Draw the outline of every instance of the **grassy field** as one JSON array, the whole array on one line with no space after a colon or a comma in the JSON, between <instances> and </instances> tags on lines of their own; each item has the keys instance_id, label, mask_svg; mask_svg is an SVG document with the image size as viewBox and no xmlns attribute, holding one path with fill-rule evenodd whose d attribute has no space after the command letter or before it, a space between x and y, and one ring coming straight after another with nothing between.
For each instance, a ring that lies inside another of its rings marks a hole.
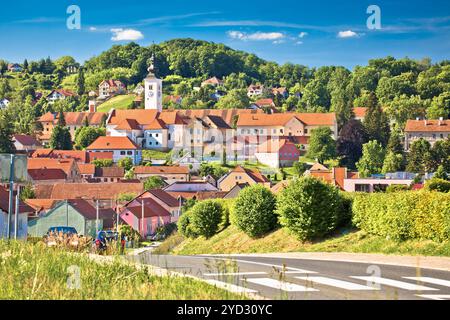
<instances>
[{"instance_id":1,"label":"grassy field","mask_svg":"<svg viewBox=\"0 0 450 320\"><path fill-rule=\"evenodd\" d=\"M132 266L123 264L118 261L111 264L98 264L82 254L75 254L47 248L41 244L34 244L19 242L10 242L0 241L0 299L98 299L184 299L203 299L207 300L242 299L243 297L190 278L171 276L154 276L143 270L138 270Z\"/></svg>"},{"instance_id":2,"label":"grassy field","mask_svg":"<svg viewBox=\"0 0 450 320\"><path fill-rule=\"evenodd\" d=\"M169 156L170 158L170 152L166 152L155 150L142 150L142 155L144 159L149 159L164 160L168 159Z\"/></svg>"},{"instance_id":3,"label":"grassy field","mask_svg":"<svg viewBox=\"0 0 450 320\"><path fill-rule=\"evenodd\" d=\"M249 237L234 226L230 226L209 239L201 237L196 239L184 239L180 234L175 234L168 238L158 249L157 253L165 253L169 251L175 254L187 254L242 253L299 252L344 252L367 253L375 253L409 255L450 256L450 245L449 241L440 243L431 241L417 240L413 240L398 242L380 237L369 235L361 231L342 231L334 236L324 240L311 243L301 243L292 235L284 229L279 229L259 239L253 239Z\"/></svg>"},{"instance_id":4,"label":"grassy field","mask_svg":"<svg viewBox=\"0 0 450 320\"><path fill-rule=\"evenodd\" d=\"M100 112L107 112L113 108L116 109L127 109L129 105L133 102L136 97L134 94L129 94L127 95L118 95L99 105L97 109Z\"/></svg>"}]
</instances>

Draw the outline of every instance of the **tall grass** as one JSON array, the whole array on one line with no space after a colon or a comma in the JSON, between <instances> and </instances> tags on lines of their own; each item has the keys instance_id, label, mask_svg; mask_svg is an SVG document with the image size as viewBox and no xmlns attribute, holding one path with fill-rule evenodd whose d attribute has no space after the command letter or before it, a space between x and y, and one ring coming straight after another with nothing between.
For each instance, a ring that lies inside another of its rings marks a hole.
<instances>
[{"instance_id":1,"label":"tall grass","mask_svg":"<svg viewBox=\"0 0 450 320\"><path fill-rule=\"evenodd\" d=\"M158 276L152 275L145 269L139 270L132 266L124 264L117 259L109 264L101 264L94 262L85 254L67 252L57 248L48 248L42 243L33 244L21 242L13 242L0 241L0 299L159 299L239 299L244 297L240 295L234 294L193 279L173 276Z\"/></svg>"}]
</instances>

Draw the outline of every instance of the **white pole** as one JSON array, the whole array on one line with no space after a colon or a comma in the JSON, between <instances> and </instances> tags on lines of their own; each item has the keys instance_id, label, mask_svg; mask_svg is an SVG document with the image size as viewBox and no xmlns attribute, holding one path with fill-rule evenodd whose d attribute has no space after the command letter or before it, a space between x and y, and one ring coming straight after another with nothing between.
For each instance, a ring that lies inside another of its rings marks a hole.
<instances>
[{"instance_id":1,"label":"white pole","mask_svg":"<svg viewBox=\"0 0 450 320\"><path fill-rule=\"evenodd\" d=\"M141 226L142 234L143 238L145 236L144 231L144 198L142 198L141 203Z\"/></svg>"}]
</instances>

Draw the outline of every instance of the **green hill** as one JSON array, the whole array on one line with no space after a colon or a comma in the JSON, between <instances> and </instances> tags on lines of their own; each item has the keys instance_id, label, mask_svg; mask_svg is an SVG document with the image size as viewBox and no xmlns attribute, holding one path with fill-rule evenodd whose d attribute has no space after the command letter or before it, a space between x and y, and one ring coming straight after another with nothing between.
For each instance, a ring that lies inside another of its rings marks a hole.
<instances>
[{"instance_id":1,"label":"green hill","mask_svg":"<svg viewBox=\"0 0 450 320\"><path fill-rule=\"evenodd\" d=\"M109 112L112 108L117 109L126 109L129 107L136 97L134 94L130 94L126 95L119 95L112 98L103 103L98 106L97 111L102 112Z\"/></svg>"}]
</instances>

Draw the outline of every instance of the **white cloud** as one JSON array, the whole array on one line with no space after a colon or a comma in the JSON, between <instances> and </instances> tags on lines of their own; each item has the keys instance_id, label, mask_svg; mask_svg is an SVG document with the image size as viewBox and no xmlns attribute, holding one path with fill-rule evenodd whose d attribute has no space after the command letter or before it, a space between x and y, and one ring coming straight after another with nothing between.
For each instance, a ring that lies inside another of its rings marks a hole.
<instances>
[{"instance_id":1,"label":"white cloud","mask_svg":"<svg viewBox=\"0 0 450 320\"><path fill-rule=\"evenodd\" d=\"M95 27L89 27L89 31L97 31L97 28Z\"/></svg>"},{"instance_id":2,"label":"white cloud","mask_svg":"<svg viewBox=\"0 0 450 320\"><path fill-rule=\"evenodd\" d=\"M139 31L134 29L132 29L115 28L110 30L113 34L112 38L110 39L113 41L134 41L139 40L144 38L143 34Z\"/></svg>"},{"instance_id":3,"label":"white cloud","mask_svg":"<svg viewBox=\"0 0 450 320\"><path fill-rule=\"evenodd\" d=\"M340 38L350 38L357 37L360 35L355 32L350 30L346 30L348 31L339 31L337 37Z\"/></svg>"},{"instance_id":4,"label":"white cloud","mask_svg":"<svg viewBox=\"0 0 450 320\"><path fill-rule=\"evenodd\" d=\"M248 40L253 41L263 41L267 40L278 41L285 38L285 34L278 32L262 32L248 33L237 31L228 31L227 33L230 38L246 41Z\"/></svg>"},{"instance_id":5,"label":"white cloud","mask_svg":"<svg viewBox=\"0 0 450 320\"><path fill-rule=\"evenodd\" d=\"M309 34L306 32L299 32L301 33L297 36L300 38L303 38L307 36Z\"/></svg>"}]
</instances>

